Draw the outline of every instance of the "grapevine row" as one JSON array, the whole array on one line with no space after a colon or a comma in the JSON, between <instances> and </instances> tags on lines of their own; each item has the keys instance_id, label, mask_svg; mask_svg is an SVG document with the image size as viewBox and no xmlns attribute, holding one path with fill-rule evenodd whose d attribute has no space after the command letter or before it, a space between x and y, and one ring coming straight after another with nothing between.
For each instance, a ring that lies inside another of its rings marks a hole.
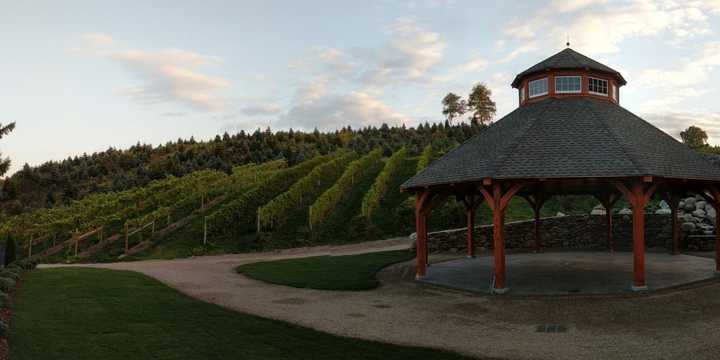
<instances>
[{"instance_id":1,"label":"grapevine row","mask_svg":"<svg viewBox=\"0 0 720 360\"><path fill-rule=\"evenodd\" d=\"M369 220L370 220L372 215L379 206L386 192L391 179L395 174L407 156L407 152L404 146L391 156L386 163L383 169L377 177L369 191L364 195L361 207L362 216Z\"/></svg>"},{"instance_id":2,"label":"grapevine row","mask_svg":"<svg viewBox=\"0 0 720 360\"><path fill-rule=\"evenodd\" d=\"M376 149L365 156L352 162L333 186L322 194L312 205L309 210L309 224L311 229L315 229L327 219L334 208L340 202L353 186L356 178L378 163L382 157L382 153L381 149Z\"/></svg>"},{"instance_id":3,"label":"grapevine row","mask_svg":"<svg viewBox=\"0 0 720 360\"><path fill-rule=\"evenodd\" d=\"M285 191L295 182L312 171L315 167L332 159L335 155L325 155L314 157L290 168L278 170L267 176L263 176L251 189L241 194L237 198L225 203L216 211L207 217L209 231L212 236L223 235L238 235L253 231L256 220L258 208L269 201L280 191Z\"/></svg>"},{"instance_id":4,"label":"grapevine row","mask_svg":"<svg viewBox=\"0 0 720 360\"><path fill-rule=\"evenodd\" d=\"M423 150L419 158L417 165L417 171L418 173L426 168L429 164L432 159L433 154L433 150L432 145L427 145Z\"/></svg>"},{"instance_id":5,"label":"grapevine row","mask_svg":"<svg viewBox=\"0 0 720 360\"><path fill-rule=\"evenodd\" d=\"M313 169L309 174L298 181L290 187L287 191L280 194L264 205L259 208L257 217L258 225L258 229L270 229L282 225L293 210L307 206L316 197L331 185L343 172L348 163L357 158L356 152L348 152L337 157L333 160L320 165Z\"/></svg>"}]
</instances>

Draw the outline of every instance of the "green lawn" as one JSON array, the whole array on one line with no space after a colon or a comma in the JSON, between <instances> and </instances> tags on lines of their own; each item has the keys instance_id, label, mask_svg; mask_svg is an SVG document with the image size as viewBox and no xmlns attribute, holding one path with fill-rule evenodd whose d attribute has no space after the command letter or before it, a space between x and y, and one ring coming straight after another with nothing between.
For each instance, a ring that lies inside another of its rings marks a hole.
<instances>
[{"instance_id":1,"label":"green lawn","mask_svg":"<svg viewBox=\"0 0 720 360\"><path fill-rule=\"evenodd\" d=\"M10 335L11 358L15 360L92 359L114 360L145 359L462 359L459 355L428 349L398 346L335 336L286 323L238 313L189 298L139 273L104 270L67 268L35 270L24 280L15 307Z\"/></svg>"},{"instance_id":2,"label":"green lawn","mask_svg":"<svg viewBox=\"0 0 720 360\"><path fill-rule=\"evenodd\" d=\"M376 273L385 266L413 258L414 254L407 250L400 250L357 255L339 256L324 256L253 263L237 267L238 272L252 278L271 283L302 288L351 291L372 289L377 287Z\"/></svg>"}]
</instances>

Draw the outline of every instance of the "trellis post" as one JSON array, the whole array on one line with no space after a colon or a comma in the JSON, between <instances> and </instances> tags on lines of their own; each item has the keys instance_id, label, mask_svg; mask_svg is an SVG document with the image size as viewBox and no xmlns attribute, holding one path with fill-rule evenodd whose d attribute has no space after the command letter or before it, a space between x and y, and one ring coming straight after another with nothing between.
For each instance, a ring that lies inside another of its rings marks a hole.
<instances>
[{"instance_id":1,"label":"trellis post","mask_svg":"<svg viewBox=\"0 0 720 360\"><path fill-rule=\"evenodd\" d=\"M76 258L78 254L79 240L79 232L77 228L76 229L74 235L74 255Z\"/></svg>"},{"instance_id":2,"label":"trellis post","mask_svg":"<svg viewBox=\"0 0 720 360\"><path fill-rule=\"evenodd\" d=\"M203 219L203 245L206 245L207 243L207 216L204 216Z\"/></svg>"}]
</instances>

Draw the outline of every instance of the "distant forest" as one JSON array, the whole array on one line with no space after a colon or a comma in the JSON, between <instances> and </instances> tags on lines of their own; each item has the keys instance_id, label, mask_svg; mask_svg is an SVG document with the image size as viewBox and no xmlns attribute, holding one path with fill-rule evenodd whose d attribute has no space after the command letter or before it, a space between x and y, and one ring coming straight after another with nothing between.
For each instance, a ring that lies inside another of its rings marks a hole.
<instances>
[{"instance_id":1,"label":"distant forest","mask_svg":"<svg viewBox=\"0 0 720 360\"><path fill-rule=\"evenodd\" d=\"M229 172L235 166L250 163L258 163L284 158L292 165L319 154L326 154L343 147L361 153L367 153L380 146L387 156L405 145L411 153L418 153L429 143L439 152L447 151L484 129L485 125L460 123L451 125L447 121L443 123L423 124L415 128L380 126L355 130L348 127L334 132L314 132L257 130L251 133L242 131L233 135L227 133L205 142L181 139L158 146L138 144L126 150L109 149L102 152L73 157L62 161L51 161L35 167L27 165L3 182L0 195L0 212L5 216L18 214L40 208L65 205L90 193L127 190L170 175L182 176L198 170L211 169Z\"/></svg>"}]
</instances>

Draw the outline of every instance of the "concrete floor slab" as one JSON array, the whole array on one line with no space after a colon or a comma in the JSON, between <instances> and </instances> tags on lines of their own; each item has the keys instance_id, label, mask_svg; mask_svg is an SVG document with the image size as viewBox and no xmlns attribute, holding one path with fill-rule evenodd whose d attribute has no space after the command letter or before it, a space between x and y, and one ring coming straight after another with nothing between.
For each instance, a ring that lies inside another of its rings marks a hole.
<instances>
[{"instance_id":1,"label":"concrete floor slab","mask_svg":"<svg viewBox=\"0 0 720 360\"><path fill-rule=\"evenodd\" d=\"M512 294L526 295L608 294L625 293L630 292L633 278L633 258L631 252L556 252L558 253L518 254L508 255L506 259L506 284ZM715 264L713 259L689 255L671 255L663 253L646 253L646 281L650 291L709 279L714 277ZM428 269L427 276L417 281L425 283L475 292L489 293L494 269L494 258L490 255L473 258L465 258L432 264Z\"/></svg>"}]
</instances>

